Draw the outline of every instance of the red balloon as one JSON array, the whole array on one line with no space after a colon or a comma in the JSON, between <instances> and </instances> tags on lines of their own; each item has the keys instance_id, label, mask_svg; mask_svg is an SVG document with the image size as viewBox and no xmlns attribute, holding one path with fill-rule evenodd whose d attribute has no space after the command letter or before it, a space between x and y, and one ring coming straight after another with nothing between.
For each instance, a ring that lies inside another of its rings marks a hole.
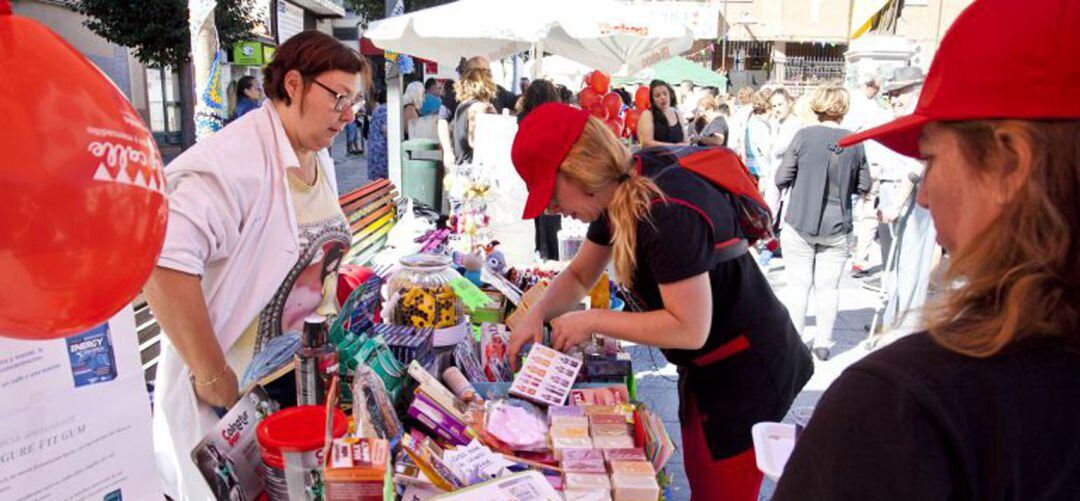
<instances>
[{"instance_id":1,"label":"red balloon","mask_svg":"<svg viewBox=\"0 0 1080 501\"><path fill-rule=\"evenodd\" d=\"M611 130L616 137L624 137L623 130L624 129L622 121L619 119L610 119L605 121L605 125Z\"/></svg>"},{"instance_id":2,"label":"red balloon","mask_svg":"<svg viewBox=\"0 0 1080 501\"><path fill-rule=\"evenodd\" d=\"M164 240L167 214L163 167L151 133L121 92L86 58L41 24L21 16L0 13L0 112L4 130L0 137L4 168L0 170L0 193L4 194L5 207L0 211L0 262L4 283L0 290L0 336L22 339L56 339L102 324L136 297L155 265Z\"/></svg>"},{"instance_id":3,"label":"red balloon","mask_svg":"<svg viewBox=\"0 0 1080 501\"><path fill-rule=\"evenodd\" d=\"M637 125L644 110L638 109L631 109L626 112L625 121L627 129L629 130L631 134L636 134Z\"/></svg>"},{"instance_id":4,"label":"red balloon","mask_svg":"<svg viewBox=\"0 0 1080 501\"><path fill-rule=\"evenodd\" d=\"M598 118L603 121L607 121L609 117L607 109L603 105L602 103L597 103L589 107L588 111L594 116Z\"/></svg>"},{"instance_id":5,"label":"red balloon","mask_svg":"<svg viewBox=\"0 0 1080 501\"><path fill-rule=\"evenodd\" d=\"M589 110L595 105L601 103L601 97L590 87L585 87L579 93L578 98L579 104L582 109Z\"/></svg>"},{"instance_id":6,"label":"red balloon","mask_svg":"<svg viewBox=\"0 0 1080 501\"><path fill-rule=\"evenodd\" d=\"M610 117L618 117L621 113L623 105L621 98L618 94L612 93L608 93L602 100L603 105L607 110Z\"/></svg>"},{"instance_id":7,"label":"red balloon","mask_svg":"<svg viewBox=\"0 0 1080 501\"><path fill-rule=\"evenodd\" d=\"M604 95L608 93L610 89L610 80L609 76L597 70L590 73L592 74L591 78L587 78L590 87L599 95Z\"/></svg>"},{"instance_id":8,"label":"red balloon","mask_svg":"<svg viewBox=\"0 0 1080 501\"><path fill-rule=\"evenodd\" d=\"M635 108L640 109L648 109L651 105L651 98L649 88L645 86L640 86L635 93L634 100Z\"/></svg>"}]
</instances>

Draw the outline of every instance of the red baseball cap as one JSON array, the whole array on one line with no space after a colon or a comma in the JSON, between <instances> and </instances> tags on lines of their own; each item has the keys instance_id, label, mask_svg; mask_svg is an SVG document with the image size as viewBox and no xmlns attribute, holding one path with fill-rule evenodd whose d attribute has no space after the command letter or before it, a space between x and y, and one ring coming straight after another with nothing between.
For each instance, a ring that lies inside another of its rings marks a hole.
<instances>
[{"instance_id":1,"label":"red baseball cap","mask_svg":"<svg viewBox=\"0 0 1080 501\"><path fill-rule=\"evenodd\" d=\"M1080 101L1075 96L1080 76L1080 43L1075 36L1080 30L1080 0L976 0L962 12L945 35L931 65L914 113L883 125L844 137L838 142L841 147L872 139L903 155L920 157L918 141L924 126L929 122L989 119L1013 119L1046 120L1080 118Z\"/></svg>"},{"instance_id":2,"label":"red baseball cap","mask_svg":"<svg viewBox=\"0 0 1080 501\"><path fill-rule=\"evenodd\" d=\"M525 183L529 192L523 215L523 219L533 219L542 214L551 202L558 168L580 136L590 115L587 111L582 110L560 103L546 103L532 110L519 125L512 147L511 156L516 170Z\"/></svg>"}]
</instances>

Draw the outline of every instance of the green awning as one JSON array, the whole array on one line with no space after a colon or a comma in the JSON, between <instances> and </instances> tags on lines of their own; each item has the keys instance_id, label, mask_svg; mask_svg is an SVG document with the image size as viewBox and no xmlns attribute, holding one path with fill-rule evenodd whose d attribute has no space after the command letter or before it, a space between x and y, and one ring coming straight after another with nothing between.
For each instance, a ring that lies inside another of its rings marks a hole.
<instances>
[{"instance_id":1,"label":"green awning","mask_svg":"<svg viewBox=\"0 0 1080 501\"><path fill-rule=\"evenodd\" d=\"M697 86L715 86L723 91L727 86L727 79L723 76L685 58L676 56L649 67L630 77L612 77L612 83L617 85L632 84L647 84L654 79L664 80L675 87L684 80L690 80Z\"/></svg>"}]
</instances>

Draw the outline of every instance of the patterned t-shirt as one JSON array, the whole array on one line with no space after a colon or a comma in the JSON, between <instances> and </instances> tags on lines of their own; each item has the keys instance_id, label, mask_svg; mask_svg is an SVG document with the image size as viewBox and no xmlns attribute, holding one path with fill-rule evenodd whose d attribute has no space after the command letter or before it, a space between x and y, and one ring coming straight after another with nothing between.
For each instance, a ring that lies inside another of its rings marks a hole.
<instances>
[{"instance_id":1,"label":"patterned t-shirt","mask_svg":"<svg viewBox=\"0 0 1080 501\"><path fill-rule=\"evenodd\" d=\"M337 270L351 243L351 237L347 220L339 205L328 178L320 164L314 185L308 185L291 170L287 174L298 227L300 247L299 258L271 300L240 338L228 351L227 358L234 370L244 371L252 359L269 341L285 332L300 332L307 317L313 314L329 315L337 312L336 296Z\"/></svg>"}]
</instances>

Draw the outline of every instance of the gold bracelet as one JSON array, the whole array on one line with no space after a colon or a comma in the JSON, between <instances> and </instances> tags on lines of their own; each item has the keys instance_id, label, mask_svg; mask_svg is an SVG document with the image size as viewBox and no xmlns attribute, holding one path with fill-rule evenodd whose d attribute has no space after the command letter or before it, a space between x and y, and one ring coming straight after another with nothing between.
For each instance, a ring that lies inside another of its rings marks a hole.
<instances>
[{"instance_id":1,"label":"gold bracelet","mask_svg":"<svg viewBox=\"0 0 1080 501\"><path fill-rule=\"evenodd\" d=\"M199 387L203 387L212 385L222 379L227 373L230 368L227 361L223 368L220 372L209 379L209 380L201 382L197 380L194 374L191 374L190 377L191 383L195 386Z\"/></svg>"}]
</instances>

